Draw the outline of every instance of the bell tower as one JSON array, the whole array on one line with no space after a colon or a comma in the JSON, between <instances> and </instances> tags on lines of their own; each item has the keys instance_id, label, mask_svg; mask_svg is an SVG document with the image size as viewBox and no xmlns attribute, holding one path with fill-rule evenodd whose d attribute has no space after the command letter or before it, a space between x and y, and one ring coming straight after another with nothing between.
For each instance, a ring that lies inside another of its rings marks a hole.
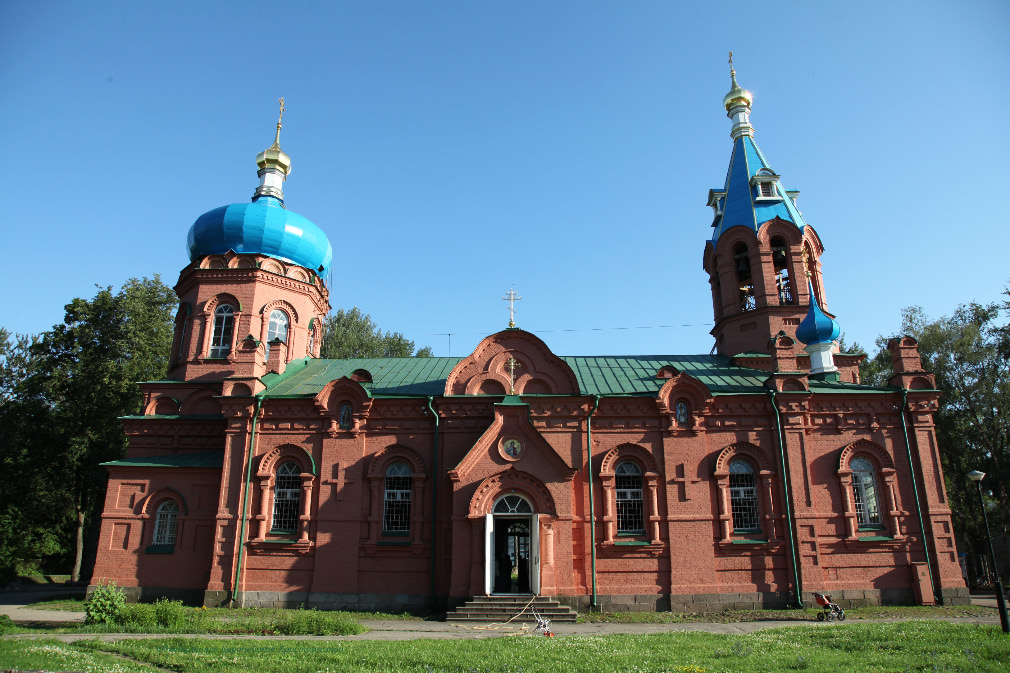
<instances>
[{"instance_id":1,"label":"bell tower","mask_svg":"<svg viewBox=\"0 0 1010 673\"><path fill-rule=\"evenodd\" d=\"M190 229L187 242L191 263L182 270L175 290L180 299L169 371L170 378L187 381L255 380L269 372L282 373L289 361L306 357L318 357L322 339L323 320L330 309L325 279L332 259L332 248L324 232L308 219L285 208L282 185L291 171L291 159L280 147L281 120L284 110L282 98L274 143L256 157L260 182L250 202L219 207L200 216Z\"/></svg>"},{"instance_id":2,"label":"bell tower","mask_svg":"<svg viewBox=\"0 0 1010 673\"><path fill-rule=\"evenodd\" d=\"M795 203L800 192L786 189L754 140L754 129L749 119L754 96L737 83L730 53L731 89L722 102L732 123L733 148L724 187L709 191L708 205L713 208L712 236L705 246L703 265L710 278L715 324L712 333L716 340L716 352L730 357L748 353L767 353L768 339L782 331L794 336L811 303L811 292L821 308L827 307L820 263L823 246L817 233L806 223Z\"/></svg>"}]
</instances>

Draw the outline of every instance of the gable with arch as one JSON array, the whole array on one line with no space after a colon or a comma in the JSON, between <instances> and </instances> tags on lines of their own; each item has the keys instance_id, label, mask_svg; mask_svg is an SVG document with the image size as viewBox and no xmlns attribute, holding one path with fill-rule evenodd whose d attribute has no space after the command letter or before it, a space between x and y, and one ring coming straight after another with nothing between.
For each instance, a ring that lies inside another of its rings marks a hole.
<instances>
[{"instance_id":1,"label":"gable with arch","mask_svg":"<svg viewBox=\"0 0 1010 673\"><path fill-rule=\"evenodd\" d=\"M510 360L516 360L514 372L514 387L516 394L540 394L573 395L579 394L578 381L569 365L552 353L544 342L530 333L512 328L489 336L482 340L472 354L457 364L446 379L445 395L503 394L499 389L508 393L510 386Z\"/></svg>"}]
</instances>

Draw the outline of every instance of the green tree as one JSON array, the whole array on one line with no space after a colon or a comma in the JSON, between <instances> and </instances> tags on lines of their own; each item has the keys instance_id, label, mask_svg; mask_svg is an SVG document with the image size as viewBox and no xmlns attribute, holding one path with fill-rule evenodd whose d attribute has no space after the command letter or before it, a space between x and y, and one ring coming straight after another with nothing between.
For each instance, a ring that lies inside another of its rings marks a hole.
<instances>
[{"instance_id":1,"label":"green tree","mask_svg":"<svg viewBox=\"0 0 1010 673\"><path fill-rule=\"evenodd\" d=\"M85 534L94 510L104 491L106 472L99 463L123 457L127 443L118 417L138 412L141 396L137 381L165 378L172 335L172 313L177 303L174 292L157 278L129 279L117 293L102 287L91 300L77 298L65 307L64 323L55 326L28 349L30 364L10 367L14 371L26 370L1 415L5 461L9 460L16 474L25 476L31 498L14 486L3 501L22 503L20 522L44 520L43 507L63 522L53 528L73 537L73 580L79 580ZM46 491L49 498L36 501Z\"/></svg>"},{"instance_id":2,"label":"green tree","mask_svg":"<svg viewBox=\"0 0 1010 673\"><path fill-rule=\"evenodd\" d=\"M65 534L61 512L65 510L63 494L49 485L48 468L37 459L36 449L45 443L51 424L51 408L39 384L31 351L38 338L26 335L13 336L5 328L0 328L0 474L4 475L0 483L0 582L19 571L41 570L34 561L64 556L66 549L63 542Z\"/></svg>"},{"instance_id":3,"label":"green tree","mask_svg":"<svg viewBox=\"0 0 1010 673\"><path fill-rule=\"evenodd\" d=\"M321 356L327 359L393 357L429 357L433 355L431 348L426 346L414 353L415 344L399 332L381 332L369 315L363 314L359 308L355 307L347 311L340 308L336 314L328 316L324 324L324 332Z\"/></svg>"},{"instance_id":4,"label":"green tree","mask_svg":"<svg viewBox=\"0 0 1010 673\"><path fill-rule=\"evenodd\" d=\"M942 391L939 408L934 416L937 439L955 526L963 533L973 532L978 540L981 521L975 490L964 476L976 468L987 473L986 484L992 488L990 518L994 531L1002 529L1005 536L1010 522L1010 349L1010 301L985 305L972 302L959 306L951 316L930 320L919 307L908 307L902 313L902 332L917 339L924 368L934 374L938 390ZM886 349L887 337L878 337L876 356L864 363L862 376L865 382L883 385L892 374L890 353Z\"/></svg>"}]
</instances>

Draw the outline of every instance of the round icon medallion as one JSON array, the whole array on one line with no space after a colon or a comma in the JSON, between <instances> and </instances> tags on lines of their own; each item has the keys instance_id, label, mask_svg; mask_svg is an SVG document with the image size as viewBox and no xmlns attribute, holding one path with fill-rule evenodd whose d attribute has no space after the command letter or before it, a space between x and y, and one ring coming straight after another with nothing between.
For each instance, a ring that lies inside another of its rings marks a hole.
<instances>
[{"instance_id":1,"label":"round icon medallion","mask_svg":"<svg viewBox=\"0 0 1010 673\"><path fill-rule=\"evenodd\" d=\"M499 449L502 456L508 460L513 461L518 460L522 455L524 447L522 443L518 438L511 437L501 439L499 445Z\"/></svg>"}]
</instances>

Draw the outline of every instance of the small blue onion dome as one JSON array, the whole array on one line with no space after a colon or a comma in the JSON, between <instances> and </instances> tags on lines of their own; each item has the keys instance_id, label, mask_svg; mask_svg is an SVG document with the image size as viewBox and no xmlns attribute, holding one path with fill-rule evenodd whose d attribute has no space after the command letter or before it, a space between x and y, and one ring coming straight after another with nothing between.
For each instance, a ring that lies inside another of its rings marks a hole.
<instances>
[{"instance_id":1,"label":"small blue onion dome","mask_svg":"<svg viewBox=\"0 0 1010 673\"><path fill-rule=\"evenodd\" d=\"M331 243L322 230L308 219L285 208L280 200L271 196L260 196L250 203L229 205L216 208L200 216L190 229L187 242L189 256L192 261L209 254L222 254L228 252L262 254L305 267L325 277L333 258Z\"/></svg>"},{"instance_id":2,"label":"small blue onion dome","mask_svg":"<svg viewBox=\"0 0 1010 673\"><path fill-rule=\"evenodd\" d=\"M818 304L811 284L808 284L810 293L811 301L808 313L797 328L796 332L797 340L808 345L834 342L840 335L840 327L838 323L823 312Z\"/></svg>"}]
</instances>

